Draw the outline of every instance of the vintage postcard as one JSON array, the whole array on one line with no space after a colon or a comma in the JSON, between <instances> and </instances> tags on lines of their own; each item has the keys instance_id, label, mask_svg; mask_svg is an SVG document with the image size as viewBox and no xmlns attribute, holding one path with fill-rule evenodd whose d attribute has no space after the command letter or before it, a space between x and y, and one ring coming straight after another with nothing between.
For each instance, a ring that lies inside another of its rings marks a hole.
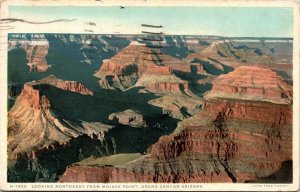
<instances>
[{"instance_id":1,"label":"vintage postcard","mask_svg":"<svg viewBox=\"0 0 300 192\"><path fill-rule=\"evenodd\" d=\"M295 191L299 189L299 6L298 1L224 1L134 0L120 1L98 0L71 1L63 0L1 0L0 36L1 124L1 176L0 189L11 191L35 190L40 191L233 191Z\"/></svg>"}]
</instances>

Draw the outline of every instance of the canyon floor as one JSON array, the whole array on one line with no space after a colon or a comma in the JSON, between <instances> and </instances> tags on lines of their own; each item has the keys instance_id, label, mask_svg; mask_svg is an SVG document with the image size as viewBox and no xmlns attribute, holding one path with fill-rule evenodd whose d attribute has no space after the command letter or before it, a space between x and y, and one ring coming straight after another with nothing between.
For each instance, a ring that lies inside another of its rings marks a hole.
<instances>
[{"instance_id":1,"label":"canyon floor","mask_svg":"<svg viewBox=\"0 0 300 192\"><path fill-rule=\"evenodd\" d=\"M12 33L9 37L8 51L8 159L8 182L96 182L107 183L111 182L200 183L242 183L251 182L288 183L292 182L293 84L292 69L292 58L293 40L286 38L231 38L211 36L163 36L163 41L156 47L147 43L145 39L154 37L137 35L93 35L45 34L38 39L32 38L31 34L20 35Z\"/></svg>"}]
</instances>

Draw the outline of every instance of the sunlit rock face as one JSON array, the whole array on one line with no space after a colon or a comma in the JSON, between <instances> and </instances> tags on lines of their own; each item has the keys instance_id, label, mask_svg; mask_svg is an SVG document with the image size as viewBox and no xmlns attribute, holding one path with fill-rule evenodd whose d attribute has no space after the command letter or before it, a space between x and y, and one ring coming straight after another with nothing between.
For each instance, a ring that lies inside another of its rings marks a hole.
<instances>
[{"instance_id":1,"label":"sunlit rock face","mask_svg":"<svg viewBox=\"0 0 300 192\"><path fill-rule=\"evenodd\" d=\"M290 104L292 101L292 86L288 85L283 79L270 69L263 68L257 67L247 67L243 66L238 68L234 71L228 74L219 76L212 81L213 86L212 91L209 92L206 97L209 98L213 97L233 99L248 100L266 101L274 103L283 104Z\"/></svg>"},{"instance_id":2,"label":"sunlit rock face","mask_svg":"<svg viewBox=\"0 0 300 192\"><path fill-rule=\"evenodd\" d=\"M109 166L102 166L94 168L80 164L69 167L59 181L64 182L71 182L75 181L90 182L208 182L249 182L266 178L279 172L284 164L292 160L292 91L288 85L271 70L261 69L264 75L260 73L258 68L243 67L237 69L233 72L226 75L222 75L213 81L213 89L208 93L209 97L204 102L202 111L190 118L181 121L176 129L172 134L160 137L158 141L150 147L144 155L124 164ZM261 97L257 96L253 101L248 94L258 94L250 90L255 88L264 90L268 93L270 88L273 94L262 93ZM232 91L232 86L248 87L252 87L249 91L237 92ZM249 71L250 78L246 75L242 76L244 70ZM281 178L277 180L273 178L273 182L280 182L286 178ZM220 87L225 86L231 82L231 87L222 89ZM222 99L220 95L228 95ZM269 82L264 82L266 76ZM288 96L283 98L282 93ZM251 78L251 83L247 82Z\"/></svg>"},{"instance_id":3,"label":"sunlit rock face","mask_svg":"<svg viewBox=\"0 0 300 192\"><path fill-rule=\"evenodd\" d=\"M111 126L107 126L101 123L93 122L86 122L74 123L60 117L56 114L51 104L51 102L43 92L45 90L52 89L53 86L64 92L64 91L73 92L88 96L92 96L93 92L88 89L81 83L74 81L65 81L52 76L50 76L39 81L30 82L25 84L21 93L17 98L15 103L8 113L8 150L9 158L13 159L17 159L23 156L34 157L39 153L47 149L52 149L58 146L66 143L72 139L84 134L93 137L93 134L98 135L99 139L103 137L105 131L111 128Z\"/></svg>"},{"instance_id":4,"label":"sunlit rock face","mask_svg":"<svg viewBox=\"0 0 300 192\"><path fill-rule=\"evenodd\" d=\"M8 97L11 102L8 111L8 182L167 182L171 183L236 182L250 182L265 181L271 183L290 182L293 177L286 172L291 173L292 151L292 105L293 101L292 84L292 39L281 42L268 42L268 40L237 40L220 37L184 36L165 35L162 50L153 49L143 43L143 35L47 34L44 39L32 40L9 40L8 55L9 78Z\"/></svg>"}]
</instances>

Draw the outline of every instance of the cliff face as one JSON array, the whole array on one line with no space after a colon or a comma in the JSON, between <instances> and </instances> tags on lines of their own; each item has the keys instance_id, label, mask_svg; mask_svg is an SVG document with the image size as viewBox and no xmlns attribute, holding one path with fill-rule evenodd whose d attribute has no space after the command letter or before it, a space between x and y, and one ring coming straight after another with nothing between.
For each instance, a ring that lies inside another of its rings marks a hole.
<instances>
[{"instance_id":1,"label":"cliff face","mask_svg":"<svg viewBox=\"0 0 300 192\"><path fill-rule=\"evenodd\" d=\"M238 68L234 71L226 75L221 75L212 81L213 86L212 90L205 96L208 98L226 98L233 99L252 100L265 101L282 104L287 104L291 103L292 99L292 87L286 83L285 83L283 79L270 69L266 69L258 67L247 67L243 66Z\"/></svg>"},{"instance_id":2,"label":"cliff face","mask_svg":"<svg viewBox=\"0 0 300 192\"><path fill-rule=\"evenodd\" d=\"M65 128L57 118L51 113L50 108L51 106L49 101L45 95L41 95L39 90L34 89L31 85L25 84L22 92L17 98L16 102L9 112L8 115L9 122L8 123L8 153L10 159L16 159L26 152L30 156L35 156L34 149L34 148L38 148L40 150L45 147L57 144L57 141L61 141L62 143L68 140L68 134L63 134L60 130ZM70 130L71 134L74 132Z\"/></svg>"},{"instance_id":3,"label":"cliff face","mask_svg":"<svg viewBox=\"0 0 300 192\"><path fill-rule=\"evenodd\" d=\"M24 104L29 106L30 107L34 109L47 109L50 107L50 103L48 99L44 95L40 95L40 92L32 87L31 85L27 84L25 84L22 92L21 93L21 98L24 97Z\"/></svg>"},{"instance_id":4,"label":"cliff face","mask_svg":"<svg viewBox=\"0 0 300 192\"><path fill-rule=\"evenodd\" d=\"M146 85L146 90L150 91L151 92L164 94L171 93L177 94L189 89L188 84L189 83L177 83L179 82L174 83L162 82L157 82L157 83Z\"/></svg>"},{"instance_id":5,"label":"cliff face","mask_svg":"<svg viewBox=\"0 0 300 192\"><path fill-rule=\"evenodd\" d=\"M283 106L271 104L264 104L256 105L240 102L236 102L223 100L206 103L204 109L194 120L204 119L207 121L211 120L212 124L208 125L194 126L189 126L185 128L180 132L171 136L165 136L161 137L158 143L154 144L150 150L150 154L160 159L167 159L174 158L181 155L181 153L188 151L192 151L200 153L217 153L219 151L222 158L226 155L231 159L242 155L269 161L275 161L280 160L277 164L281 165L281 161L291 159L292 155L291 146L291 140L292 110L291 106ZM262 118L255 119L271 109L275 112L269 113ZM217 146L219 144L214 144L215 141L226 142L220 145L218 150ZM222 106L222 102L227 103ZM244 109L246 113L240 110ZM227 150L228 154L225 153ZM247 150L242 149L247 148Z\"/></svg>"},{"instance_id":6,"label":"cliff face","mask_svg":"<svg viewBox=\"0 0 300 192\"><path fill-rule=\"evenodd\" d=\"M143 74L139 79L135 85L134 87L143 87L144 89L153 93L164 94L162 95L169 94L176 95L189 94L190 90L188 82L179 78L173 74L171 75L167 75L147 74Z\"/></svg>"},{"instance_id":7,"label":"cliff face","mask_svg":"<svg viewBox=\"0 0 300 192\"><path fill-rule=\"evenodd\" d=\"M59 79L52 75L49 76L39 81L38 80L38 84L47 84L58 88L61 89L68 91L79 93L83 95L88 95L92 96L93 94L93 92L84 86L82 83L74 81L67 81Z\"/></svg>"},{"instance_id":8,"label":"cliff face","mask_svg":"<svg viewBox=\"0 0 300 192\"><path fill-rule=\"evenodd\" d=\"M184 120L182 119L188 118L197 114L201 109L203 102L201 99L191 97L187 95L177 95L173 94L171 95L166 95L156 99L150 101L149 104L156 106L161 107L164 114L168 114L170 116L174 118Z\"/></svg>"},{"instance_id":9,"label":"cliff face","mask_svg":"<svg viewBox=\"0 0 300 192\"><path fill-rule=\"evenodd\" d=\"M8 154L10 159L16 159L21 157L24 155L30 157L35 157L40 152L49 148L55 148L56 146L64 144L70 140L84 134L91 136L94 134L99 136L99 138L103 136L103 132L111 128L97 123L98 122L91 123L83 122L77 123L73 123L56 115L51 106L51 102L42 92L43 87L39 86L56 86L64 91L74 91L84 95L92 95L92 92L90 91L81 84L77 82L69 82L57 79L52 76L37 82L26 83L21 93L17 98L15 103L8 113ZM97 129L92 128L96 125L100 127Z\"/></svg>"},{"instance_id":10,"label":"cliff face","mask_svg":"<svg viewBox=\"0 0 300 192\"><path fill-rule=\"evenodd\" d=\"M115 74L120 75L127 75L134 71L140 74L143 73L148 73L152 74L152 73L156 74L156 73L164 75L165 74L171 74L172 72L170 68L165 66L160 66L154 62L161 62L159 56L149 48L144 45L139 43L133 40L130 44L113 57L109 59L104 60L102 65L99 70L99 73L106 72ZM135 70L130 71L130 70L136 66Z\"/></svg>"},{"instance_id":11,"label":"cliff face","mask_svg":"<svg viewBox=\"0 0 300 192\"><path fill-rule=\"evenodd\" d=\"M25 50L27 57L27 61L28 61L27 65L29 66L29 72L43 72L47 71L49 67L52 67L47 63L46 56L48 55L49 45L48 41L44 39L43 40L37 41L36 42L32 41L24 41L14 42L21 44L21 47Z\"/></svg>"},{"instance_id":12,"label":"cliff face","mask_svg":"<svg viewBox=\"0 0 300 192\"><path fill-rule=\"evenodd\" d=\"M187 82L177 78L176 82L174 77L173 70L191 72L191 65L183 61L164 54L155 52L144 45L133 41L130 45L122 50L116 55L110 59L104 60L102 65L96 75L102 79L98 82L102 88L109 89L115 89L115 88L123 90L136 86L143 86L147 90L154 93L166 94L167 93L178 93L182 92L182 89L188 89ZM172 82L166 81L172 77ZM147 78L148 83L142 79ZM201 70L200 68L194 67L197 69ZM156 78L161 77L163 78Z\"/></svg>"},{"instance_id":13,"label":"cliff face","mask_svg":"<svg viewBox=\"0 0 300 192\"><path fill-rule=\"evenodd\" d=\"M144 45L134 41L130 43L130 45L123 49L116 55L110 59L104 60L102 65L99 70L99 71L96 75L102 79L99 82L101 87L105 88L114 87L122 90L128 88L132 87L137 82L139 78L143 73L154 74L171 74L172 72L170 68L164 66L160 66L154 63L154 59L152 54L148 54L148 52L151 53L151 50Z\"/></svg>"},{"instance_id":14,"label":"cliff face","mask_svg":"<svg viewBox=\"0 0 300 192\"><path fill-rule=\"evenodd\" d=\"M275 105L271 103L263 102L244 101L240 100L238 101L234 100L218 99L211 99L213 100L208 100L204 103L203 108L204 111L211 112L211 118L214 119L221 115L222 115L224 119L235 119L244 120L262 123L276 125L280 126L281 125L292 125L293 120L292 119L292 105Z\"/></svg>"},{"instance_id":15,"label":"cliff face","mask_svg":"<svg viewBox=\"0 0 300 192\"><path fill-rule=\"evenodd\" d=\"M160 137L159 141L154 144L147 150L146 155L139 157L134 160L123 164L117 165L93 167L78 165L74 165L68 168L60 180L62 182L70 182L74 181L89 182L200 182L244 182L266 177L275 173L280 170L282 163L287 161L292 160L292 106L289 104L280 104L271 102L226 98L212 97L204 103L202 111L192 117L181 122L175 132L169 135ZM264 71L266 76L270 76L273 71ZM288 180L291 178L280 178L284 180ZM244 81L248 80L246 75ZM279 79L276 83L280 84ZM276 182L275 179L270 182ZM214 93L214 89L210 92Z\"/></svg>"},{"instance_id":16,"label":"cliff face","mask_svg":"<svg viewBox=\"0 0 300 192\"><path fill-rule=\"evenodd\" d=\"M243 120L232 116L225 118L220 115L215 118L213 123L201 126L189 126L184 128L181 132L167 136L162 136L149 150L148 154L123 166L111 167L100 167L95 168L79 166L69 167L62 177L61 182L71 182L75 181L94 182L201 182L243 182L265 177L277 172L280 169L283 162L292 159L292 130L290 125L273 125L269 123L258 123L251 121ZM197 121L204 119L208 111L204 114L199 116ZM254 115L249 112L249 119ZM104 180L101 175L106 175ZM214 114L218 111L210 111ZM274 104L274 107L281 107ZM76 176L81 174L81 178ZM260 108L263 106L256 106Z\"/></svg>"}]
</instances>

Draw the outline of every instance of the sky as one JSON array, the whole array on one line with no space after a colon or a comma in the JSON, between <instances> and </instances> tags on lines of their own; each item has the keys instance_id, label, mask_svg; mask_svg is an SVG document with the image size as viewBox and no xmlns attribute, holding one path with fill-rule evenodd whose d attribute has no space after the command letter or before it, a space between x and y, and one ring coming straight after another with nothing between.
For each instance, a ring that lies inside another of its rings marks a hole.
<instances>
[{"instance_id":1,"label":"sky","mask_svg":"<svg viewBox=\"0 0 300 192\"><path fill-rule=\"evenodd\" d=\"M18 23L15 30L19 30L19 32L48 32L66 32L81 33L90 30L96 33L101 33L106 34L110 33L131 34L140 34L142 30L150 30L141 27L141 24L163 25L164 29L158 29L167 34L179 35L215 35L231 37L293 37L293 8L285 7L189 7L166 7L136 6L129 6L122 9L118 6L97 6L91 7L75 6L71 7L57 6L9 6L9 17L16 18L20 18L32 21L43 21L59 19L76 19L76 21L43 25L22 24ZM97 26L89 26L86 22L94 22Z\"/></svg>"}]
</instances>

